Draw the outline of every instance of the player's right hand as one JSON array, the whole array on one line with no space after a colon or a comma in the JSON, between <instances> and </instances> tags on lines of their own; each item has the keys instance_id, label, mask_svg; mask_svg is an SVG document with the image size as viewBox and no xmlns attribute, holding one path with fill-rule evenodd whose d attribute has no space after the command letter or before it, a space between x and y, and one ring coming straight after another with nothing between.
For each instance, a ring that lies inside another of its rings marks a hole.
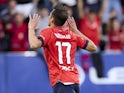
<instances>
[{"instance_id":1,"label":"player's right hand","mask_svg":"<svg viewBox=\"0 0 124 93\"><path fill-rule=\"evenodd\" d=\"M34 30L38 29L38 24L37 26L39 19L40 21L40 16L37 14L35 14L31 15L30 13L29 18L28 29Z\"/></svg>"}]
</instances>

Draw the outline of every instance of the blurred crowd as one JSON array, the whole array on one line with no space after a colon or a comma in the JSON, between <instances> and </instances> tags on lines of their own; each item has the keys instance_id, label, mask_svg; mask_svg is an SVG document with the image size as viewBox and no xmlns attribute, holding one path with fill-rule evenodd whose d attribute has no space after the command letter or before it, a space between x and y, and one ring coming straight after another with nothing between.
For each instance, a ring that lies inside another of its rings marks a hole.
<instances>
[{"instance_id":1,"label":"blurred crowd","mask_svg":"<svg viewBox=\"0 0 124 93\"><path fill-rule=\"evenodd\" d=\"M36 32L37 36L39 34L41 30L47 27L48 27L48 16L50 12L54 7L56 4L61 3L67 7L69 16L73 16L75 19L79 30L94 42L97 46L99 51L110 52L123 52L124 50L124 1L122 0L0 0L0 51L25 51L30 50L28 43L28 24L27 26L28 20L28 15L31 14L37 13L41 16L40 20L38 24L39 28Z\"/></svg>"}]
</instances>

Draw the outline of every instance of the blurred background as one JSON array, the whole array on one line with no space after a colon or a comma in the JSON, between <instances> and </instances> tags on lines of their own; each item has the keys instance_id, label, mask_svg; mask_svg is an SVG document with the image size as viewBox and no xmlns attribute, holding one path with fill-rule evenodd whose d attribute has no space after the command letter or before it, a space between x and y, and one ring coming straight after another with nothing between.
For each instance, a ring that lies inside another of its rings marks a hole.
<instances>
[{"instance_id":1,"label":"blurred background","mask_svg":"<svg viewBox=\"0 0 124 93\"><path fill-rule=\"evenodd\" d=\"M0 93L53 93L49 83L49 78L46 64L44 58L43 49L39 49L34 51L29 48L28 39L28 15L31 14L37 13L41 16L40 20L38 24L39 28L36 32L38 36L41 30L48 27L48 17L50 12L57 4L61 3L67 7L69 16L73 16L75 18L77 26L80 31L94 42L97 46L97 51L94 53L90 53L81 49L77 49L76 58L75 60L80 74L80 87L81 93L123 93L124 91L124 32L124 0L0 0Z\"/></svg>"}]
</instances>

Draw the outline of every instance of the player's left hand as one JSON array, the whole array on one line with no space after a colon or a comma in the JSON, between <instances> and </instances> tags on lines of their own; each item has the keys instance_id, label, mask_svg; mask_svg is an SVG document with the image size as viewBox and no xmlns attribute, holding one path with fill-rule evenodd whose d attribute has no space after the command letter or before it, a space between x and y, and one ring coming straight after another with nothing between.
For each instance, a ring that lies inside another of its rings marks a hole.
<instances>
[{"instance_id":1,"label":"player's left hand","mask_svg":"<svg viewBox=\"0 0 124 93\"><path fill-rule=\"evenodd\" d=\"M68 25L71 31L73 31L77 30L77 26L75 21L73 17L69 17L67 20L67 21L66 25L68 22Z\"/></svg>"},{"instance_id":2,"label":"player's left hand","mask_svg":"<svg viewBox=\"0 0 124 93\"><path fill-rule=\"evenodd\" d=\"M38 29L38 24L37 26L39 19L40 21L40 16L37 14L33 14L33 16L29 15L29 19L28 28L29 29L35 30Z\"/></svg>"}]
</instances>

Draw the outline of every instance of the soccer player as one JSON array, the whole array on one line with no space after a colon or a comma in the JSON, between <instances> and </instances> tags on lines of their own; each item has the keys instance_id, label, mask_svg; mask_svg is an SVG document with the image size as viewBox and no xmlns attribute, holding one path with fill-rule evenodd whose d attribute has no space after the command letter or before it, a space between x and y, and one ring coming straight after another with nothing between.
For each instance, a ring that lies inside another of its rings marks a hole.
<instances>
[{"instance_id":1,"label":"soccer player","mask_svg":"<svg viewBox=\"0 0 124 93\"><path fill-rule=\"evenodd\" d=\"M39 20L40 16L36 14L35 13L32 17L30 14L29 19L28 29L29 39L29 43L31 48L35 49L43 47L44 49L44 50L46 61L48 68L51 86L52 86L54 93L79 93L79 74L76 66L74 62L75 59L74 59L77 47L79 47L83 49L85 49L92 52L96 51L96 47L94 43L85 36L78 30L74 20L72 17L68 17L68 15L67 11L65 7L61 5L57 5L50 14L49 19L49 24L50 28L47 28L41 31L40 35L38 36L35 35L35 31L37 28L37 24Z\"/></svg>"}]
</instances>

